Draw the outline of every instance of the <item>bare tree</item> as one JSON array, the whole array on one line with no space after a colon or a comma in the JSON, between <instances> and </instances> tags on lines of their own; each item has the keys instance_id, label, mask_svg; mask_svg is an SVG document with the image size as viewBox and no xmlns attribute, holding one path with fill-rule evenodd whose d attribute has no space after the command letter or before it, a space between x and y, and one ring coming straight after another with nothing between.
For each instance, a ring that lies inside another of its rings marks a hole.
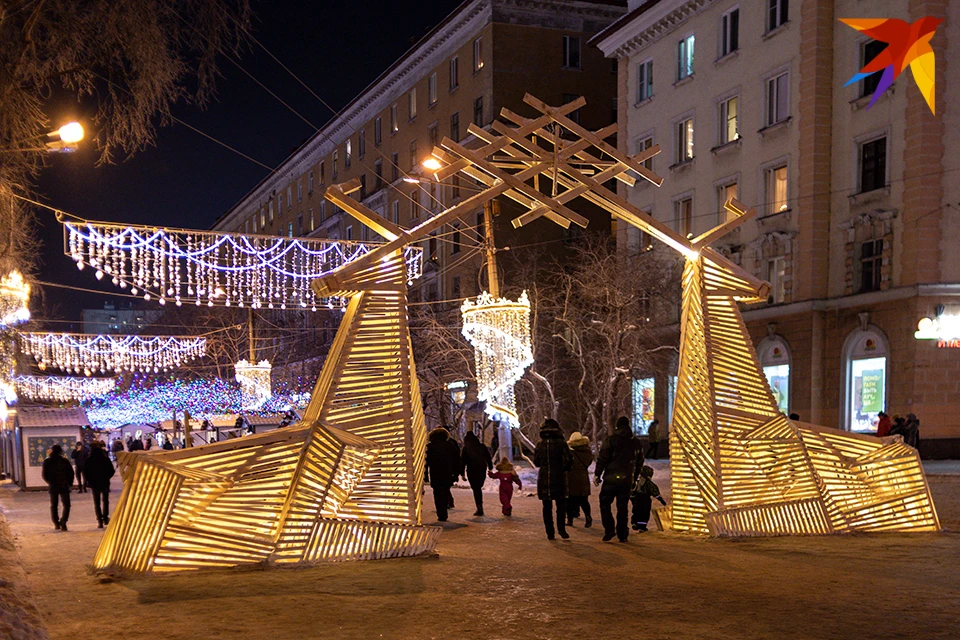
<instances>
[{"instance_id":1,"label":"bare tree","mask_svg":"<svg viewBox=\"0 0 960 640\"><path fill-rule=\"evenodd\" d=\"M157 126L170 123L172 106L179 102L205 103L212 98L221 54L235 55L246 39L251 15L247 0L0 0L0 244L0 267L15 267L30 272L35 254L30 248L30 210L12 196L29 194L44 157L42 151L51 119L45 111L45 102L54 92L63 92L96 107L88 124L102 164L135 153L153 142Z\"/></svg>"},{"instance_id":2,"label":"bare tree","mask_svg":"<svg viewBox=\"0 0 960 640\"><path fill-rule=\"evenodd\" d=\"M542 290L539 302L540 324L562 348L562 354L558 354L569 373L559 385L572 388L582 432L596 442L601 434L610 429L617 415L626 414L633 371L653 368L657 352L677 349L674 344L663 344L650 320L656 308L664 309L676 306L679 292L675 263L652 251L634 255L618 250L608 237L587 236L575 250L573 259L555 264L550 290Z\"/></svg>"}]
</instances>

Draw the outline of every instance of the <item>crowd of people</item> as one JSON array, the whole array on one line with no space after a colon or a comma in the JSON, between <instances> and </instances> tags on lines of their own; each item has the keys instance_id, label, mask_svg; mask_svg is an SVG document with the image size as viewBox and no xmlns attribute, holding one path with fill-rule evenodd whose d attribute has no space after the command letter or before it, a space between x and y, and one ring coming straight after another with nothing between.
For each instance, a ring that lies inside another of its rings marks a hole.
<instances>
[{"instance_id":1,"label":"crowd of people","mask_svg":"<svg viewBox=\"0 0 960 640\"><path fill-rule=\"evenodd\" d=\"M537 497L541 501L544 529L548 539L569 539L568 529L582 513L585 528L592 527L590 467L594 458L589 439L576 431L566 440L557 420L546 419L540 429L540 440L533 453L533 462L537 469ZM639 532L647 531L653 499L665 502L652 478L655 470L645 465L641 441L633 435L628 418L620 417L613 433L604 440L597 457L593 483L600 487L599 503L605 542L617 537L622 543L627 541L630 529ZM432 488L438 521L445 522L454 503L451 490L458 477L466 479L472 490L476 507L475 516L484 516L482 486L487 477L498 480L502 514L509 518L512 514L513 487L522 488L520 477L510 461L502 458L494 468L491 452L473 432L467 432L461 449L447 428L441 427L430 431L426 453L425 478ZM659 436L658 430L648 452L657 455Z\"/></svg>"}]
</instances>

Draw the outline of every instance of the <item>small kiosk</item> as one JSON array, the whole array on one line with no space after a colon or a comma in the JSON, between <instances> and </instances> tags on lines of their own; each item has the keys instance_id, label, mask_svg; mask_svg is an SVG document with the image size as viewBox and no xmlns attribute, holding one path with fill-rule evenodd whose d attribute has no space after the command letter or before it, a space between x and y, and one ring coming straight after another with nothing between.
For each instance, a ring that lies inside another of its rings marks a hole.
<instances>
[{"instance_id":1,"label":"small kiosk","mask_svg":"<svg viewBox=\"0 0 960 640\"><path fill-rule=\"evenodd\" d=\"M60 444L67 457L82 437L82 428L88 424L86 413L82 408L49 408L20 406L16 414L15 423L15 445L13 453L16 457L14 479L22 490L38 490L48 488L42 477L42 466L49 450L54 444Z\"/></svg>"}]
</instances>

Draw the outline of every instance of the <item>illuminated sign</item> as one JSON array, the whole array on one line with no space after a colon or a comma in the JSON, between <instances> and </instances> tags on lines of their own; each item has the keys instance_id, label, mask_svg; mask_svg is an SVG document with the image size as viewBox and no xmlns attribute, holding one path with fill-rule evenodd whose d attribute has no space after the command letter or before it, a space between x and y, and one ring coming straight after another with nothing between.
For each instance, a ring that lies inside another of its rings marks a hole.
<instances>
[{"instance_id":1,"label":"illuminated sign","mask_svg":"<svg viewBox=\"0 0 960 640\"><path fill-rule=\"evenodd\" d=\"M915 334L915 339L926 340L937 340L937 348L960 348L960 316L939 315L935 318L922 318L918 323L918 328Z\"/></svg>"}]
</instances>

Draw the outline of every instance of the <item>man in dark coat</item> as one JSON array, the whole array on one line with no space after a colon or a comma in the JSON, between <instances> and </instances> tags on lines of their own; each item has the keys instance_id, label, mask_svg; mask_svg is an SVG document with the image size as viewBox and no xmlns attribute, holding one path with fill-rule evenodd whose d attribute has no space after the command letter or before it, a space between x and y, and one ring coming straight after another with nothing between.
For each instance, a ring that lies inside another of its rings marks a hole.
<instances>
[{"instance_id":1,"label":"man in dark coat","mask_svg":"<svg viewBox=\"0 0 960 640\"><path fill-rule=\"evenodd\" d=\"M115 469L101 444L95 442L88 459L86 469L87 483L93 493L94 505L99 528L103 528L105 524L109 524L109 502L110 480L115 473Z\"/></svg>"},{"instance_id":2,"label":"man in dark coat","mask_svg":"<svg viewBox=\"0 0 960 640\"><path fill-rule=\"evenodd\" d=\"M573 457L557 421L552 419L546 419L541 427L540 440L534 452L533 463L539 468L537 484L538 497L542 503L543 520L547 537L550 541L554 539L553 510L553 503L556 502L556 530L563 539L569 538L565 525L566 510L567 474L573 463Z\"/></svg>"},{"instance_id":3,"label":"man in dark coat","mask_svg":"<svg viewBox=\"0 0 960 640\"><path fill-rule=\"evenodd\" d=\"M116 459L116 454L124 451L124 444L122 438L117 437L113 442L112 447L112 452L114 455L114 459Z\"/></svg>"},{"instance_id":4,"label":"man in dark coat","mask_svg":"<svg viewBox=\"0 0 960 640\"><path fill-rule=\"evenodd\" d=\"M77 441L74 449L71 454L75 467L75 476L78 487L78 493L85 493L85 487L84 474L85 464L90 453L86 446L82 441Z\"/></svg>"},{"instance_id":5,"label":"man in dark coat","mask_svg":"<svg viewBox=\"0 0 960 640\"><path fill-rule=\"evenodd\" d=\"M482 489L488 471L493 469L492 459L488 448L482 444L477 436L472 431L465 434L461 456L461 465L460 476L466 476L473 492L476 506L475 516L484 516L483 508Z\"/></svg>"},{"instance_id":6,"label":"man in dark coat","mask_svg":"<svg viewBox=\"0 0 960 640\"><path fill-rule=\"evenodd\" d=\"M619 417L614 432L606 438L600 450L595 471L595 484L602 484L599 498L602 522L605 530L603 541L609 541L616 535L621 542L626 542L629 534L628 513L628 504L631 491L643 462L643 458L639 443L632 433L628 418ZM617 508L616 526L611 508L615 500Z\"/></svg>"},{"instance_id":7,"label":"man in dark coat","mask_svg":"<svg viewBox=\"0 0 960 640\"><path fill-rule=\"evenodd\" d=\"M73 468L69 461L63 454L62 447L58 444L54 444L51 449L50 455L45 459L42 468L42 478L48 484L51 506L51 518L57 530L67 531L66 525L70 512L70 491L75 477ZM58 514L58 499L63 505L62 517Z\"/></svg>"},{"instance_id":8,"label":"man in dark coat","mask_svg":"<svg viewBox=\"0 0 960 640\"><path fill-rule=\"evenodd\" d=\"M450 437L447 429L440 427L430 432L426 449L426 478L433 490L438 521L443 522L447 521L450 496L450 490L461 468L459 449Z\"/></svg>"}]
</instances>

